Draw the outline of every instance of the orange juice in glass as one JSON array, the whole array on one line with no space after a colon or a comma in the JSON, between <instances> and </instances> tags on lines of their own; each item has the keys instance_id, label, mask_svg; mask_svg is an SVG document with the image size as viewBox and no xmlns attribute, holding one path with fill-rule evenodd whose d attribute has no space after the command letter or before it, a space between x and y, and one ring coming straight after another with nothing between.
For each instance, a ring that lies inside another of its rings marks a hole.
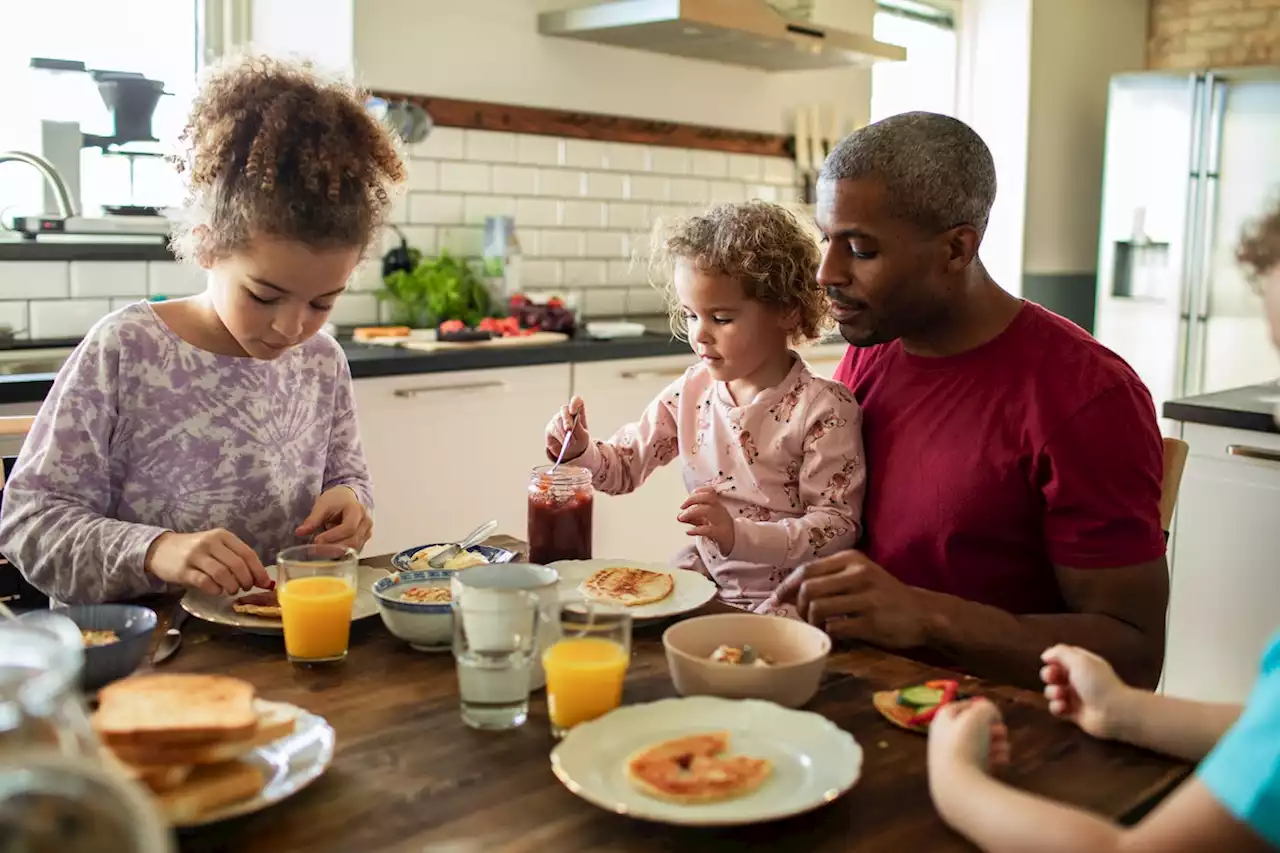
<instances>
[{"instance_id":1,"label":"orange juice in glass","mask_svg":"<svg viewBox=\"0 0 1280 853\"><path fill-rule=\"evenodd\" d=\"M304 664L337 662L345 659L348 647L352 612L356 593L358 558L354 550L340 546L316 544L294 547L282 551L277 557L277 594L281 609L286 652L290 661Z\"/></svg>"},{"instance_id":2,"label":"orange juice in glass","mask_svg":"<svg viewBox=\"0 0 1280 853\"><path fill-rule=\"evenodd\" d=\"M546 677L547 703L553 735L560 737L577 724L598 718L621 704L623 685L630 658L631 615L624 609L594 602L576 601L562 604L560 608L560 638L542 653L542 662Z\"/></svg>"}]
</instances>

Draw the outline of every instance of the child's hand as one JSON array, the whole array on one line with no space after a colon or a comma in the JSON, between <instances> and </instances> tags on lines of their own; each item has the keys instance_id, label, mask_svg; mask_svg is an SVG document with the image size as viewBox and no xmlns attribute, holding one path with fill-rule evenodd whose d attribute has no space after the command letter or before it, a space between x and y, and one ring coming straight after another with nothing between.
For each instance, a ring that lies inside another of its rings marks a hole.
<instances>
[{"instance_id":1,"label":"child's hand","mask_svg":"<svg viewBox=\"0 0 1280 853\"><path fill-rule=\"evenodd\" d=\"M575 396L568 405L563 407L549 423L546 432L546 448L549 458L554 461L558 458L567 433L572 423L573 427L564 456L565 461L577 459L587 450L590 441L584 402L580 397ZM576 424L573 423L576 415Z\"/></svg>"},{"instance_id":2,"label":"child's hand","mask_svg":"<svg viewBox=\"0 0 1280 853\"><path fill-rule=\"evenodd\" d=\"M340 545L360 552L371 536L373 525L372 515L361 503L353 490L345 486L335 486L322 493L317 499L311 512L297 529L296 534L301 537L313 536L316 544Z\"/></svg>"},{"instance_id":3,"label":"child's hand","mask_svg":"<svg viewBox=\"0 0 1280 853\"><path fill-rule=\"evenodd\" d=\"M984 771L1007 764L1009 760L1008 733L998 708L987 699L979 699L948 704L938 711L929 727L928 759L930 780L943 778L949 770L959 767L970 767Z\"/></svg>"},{"instance_id":4,"label":"child's hand","mask_svg":"<svg viewBox=\"0 0 1280 853\"><path fill-rule=\"evenodd\" d=\"M682 512L678 515L677 520L682 523L693 525L686 533L691 536L703 536L713 541L724 555L731 554L735 543L734 521L718 493L711 487L704 486L693 491L681 507Z\"/></svg>"},{"instance_id":5,"label":"child's hand","mask_svg":"<svg viewBox=\"0 0 1280 853\"><path fill-rule=\"evenodd\" d=\"M229 531L219 528L198 533L184 534L169 532L161 534L153 543L147 554L145 565L147 571L166 582L198 589L214 595L223 594L231 595L257 587L267 589L272 583L255 552L245 543Z\"/></svg>"},{"instance_id":6,"label":"child's hand","mask_svg":"<svg viewBox=\"0 0 1280 853\"><path fill-rule=\"evenodd\" d=\"M1047 650L1041 655L1045 664L1040 674L1046 686L1044 691L1052 714L1076 723L1084 731L1098 738L1113 738L1119 721L1117 707L1129 689L1104 659L1081 648L1059 644Z\"/></svg>"}]
</instances>

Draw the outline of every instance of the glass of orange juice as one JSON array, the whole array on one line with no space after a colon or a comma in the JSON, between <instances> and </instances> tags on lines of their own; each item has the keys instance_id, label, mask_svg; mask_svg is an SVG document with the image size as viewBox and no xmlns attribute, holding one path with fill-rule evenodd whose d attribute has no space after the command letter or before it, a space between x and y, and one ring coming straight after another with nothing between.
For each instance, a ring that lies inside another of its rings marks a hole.
<instances>
[{"instance_id":1,"label":"glass of orange juice","mask_svg":"<svg viewBox=\"0 0 1280 853\"><path fill-rule=\"evenodd\" d=\"M347 654L353 605L356 595L358 556L353 549L335 545L311 544L286 549L277 556L277 594L281 609L286 651L290 662L306 664L330 663L344 660Z\"/></svg>"},{"instance_id":2,"label":"glass of orange juice","mask_svg":"<svg viewBox=\"0 0 1280 853\"><path fill-rule=\"evenodd\" d=\"M623 685L630 658L632 617L624 608L585 600L575 600L559 603L560 638L542 652L542 661L546 676L547 703L553 736L560 737L577 724L598 718L621 704Z\"/></svg>"}]
</instances>

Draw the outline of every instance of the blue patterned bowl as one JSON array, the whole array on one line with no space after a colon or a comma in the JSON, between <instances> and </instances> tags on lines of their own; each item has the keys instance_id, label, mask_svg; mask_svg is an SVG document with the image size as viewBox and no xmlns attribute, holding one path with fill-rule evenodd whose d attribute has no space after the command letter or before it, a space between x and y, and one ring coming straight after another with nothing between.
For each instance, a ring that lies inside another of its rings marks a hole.
<instances>
[{"instance_id":1,"label":"blue patterned bowl","mask_svg":"<svg viewBox=\"0 0 1280 853\"><path fill-rule=\"evenodd\" d=\"M437 587L450 590L451 579L456 571L404 571L379 579L372 589L383 622L393 635L408 642L412 648L423 651L443 651L451 648L453 636L453 619L451 603L433 603L406 601L402 597L406 590L415 587Z\"/></svg>"},{"instance_id":2,"label":"blue patterned bowl","mask_svg":"<svg viewBox=\"0 0 1280 853\"><path fill-rule=\"evenodd\" d=\"M413 566L411 561L414 555L425 549L438 546L446 543L431 543L417 546L403 550L392 557L392 564L398 571L447 571L445 570L425 569ZM481 557L491 564L509 563L517 557L516 553L506 549L482 545L475 545L466 550ZM451 573L457 570L446 570Z\"/></svg>"},{"instance_id":3,"label":"blue patterned bowl","mask_svg":"<svg viewBox=\"0 0 1280 853\"><path fill-rule=\"evenodd\" d=\"M68 617L83 631L113 630L119 639L113 643L85 648L81 683L85 691L93 691L133 673L140 664L150 647L152 635L157 624L157 615L149 608L137 605L115 604L75 605L56 609L52 612Z\"/></svg>"}]
</instances>

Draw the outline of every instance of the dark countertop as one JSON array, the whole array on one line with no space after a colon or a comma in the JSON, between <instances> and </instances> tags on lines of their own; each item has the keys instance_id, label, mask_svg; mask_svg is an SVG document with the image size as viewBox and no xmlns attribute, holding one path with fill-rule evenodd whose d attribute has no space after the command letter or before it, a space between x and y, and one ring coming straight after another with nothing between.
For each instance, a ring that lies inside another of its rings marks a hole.
<instances>
[{"instance_id":1,"label":"dark countertop","mask_svg":"<svg viewBox=\"0 0 1280 853\"><path fill-rule=\"evenodd\" d=\"M1280 433L1280 429L1275 420L1277 407L1280 403L1280 384L1272 383L1245 387L1168 401L1163 405L1163 416L1178 421L1259 432Z\"/></svg>"},{"instance_id":2,"label":"dark countertop","mask_svg":"<svg viewBox=\"0 0 1280 853\"><path fill-rule=\"evenodd\" d=\"M690 354L689 345L668 335L649 334L642 337L605 341L584 338L545 346L477 347L471 349L430 353L407 350L385 345L374 345L343 341L342 345L347 354L353 378L365 378L565 363L577 363ZM56 374L20 374L0 377L0 404L39 402L44 399L52 385Z\"/></svg>"},{"instance_id":3,"label":"dark countertop","mask_svg":"<svg viewBox=\"0 0 1280 853\"><path fill-rule=\"evenodd\" d=\"M0 261L175 261L174 256L166 244L157 239L151 242L126 241L52 240L0 240Z\"/></svg>"}]
</instances>

